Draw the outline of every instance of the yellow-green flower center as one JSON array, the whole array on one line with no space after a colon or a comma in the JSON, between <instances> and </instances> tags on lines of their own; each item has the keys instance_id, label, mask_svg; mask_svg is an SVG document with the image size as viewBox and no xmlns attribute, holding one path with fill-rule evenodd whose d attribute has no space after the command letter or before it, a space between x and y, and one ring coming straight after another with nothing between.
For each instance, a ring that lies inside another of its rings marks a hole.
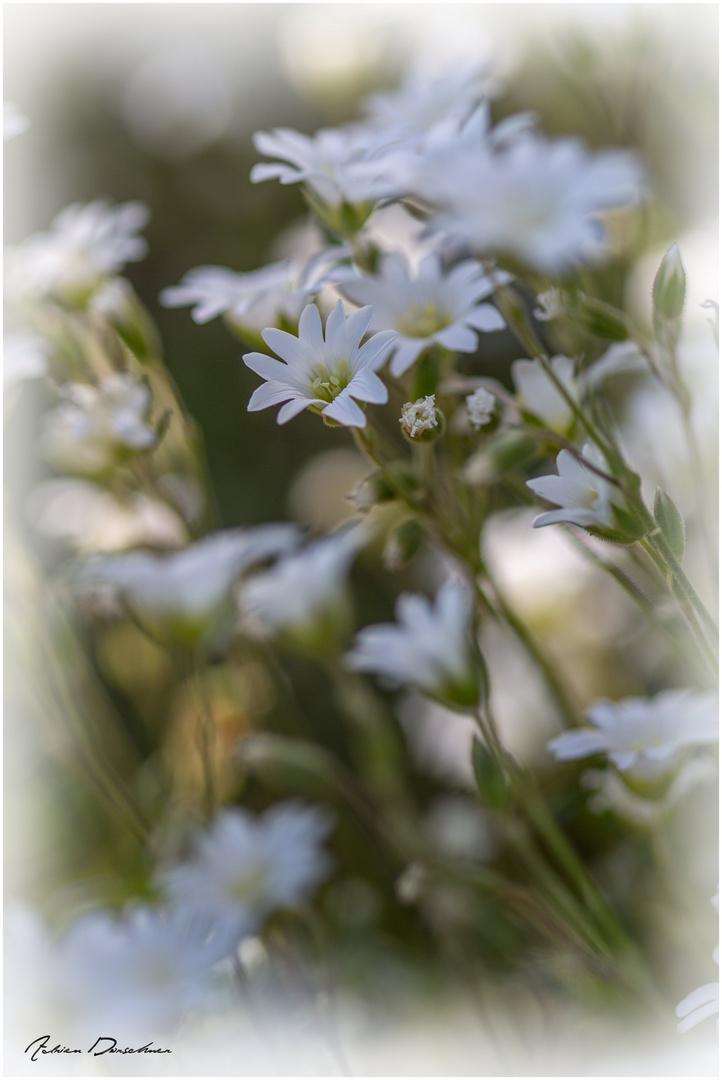
<instances>
[{"instance_id":1,"label":"yellow-green flower center","mask_svg":"<svg viewBox=\"0 0 722 1080\"><path fill-rule=\"evenodd\" d=\"M447 326L451 320L436 302L429 302L425 304L411 304L397 324L398 331L405 336L411 337L426 338Z\"/></svg>"},{"instance_id":2,"label":"yellow-green flower center","mask_svg":"<svg viewBox=\"0 0 722 1080\"><path fill-rule=\"evenodd\" d=\"M229 883L227 891L229 898L237 902L254 905L265 896L269 873L269 867L264 861L260 860L254 864L248 867L242 876Z\"/></svg>"},{"instance_id":3,"label":"yellow-green flower center","mask_svg":"<svg viewBox=\"0 0 722 1080\"><path fill-rule=\"evenodd\" d=\"M334 371L330 372L324 364L317 364L314 370L314 377L311 381L311 388L319 399L329 402L333 401L351 380L352 374L347 360L340 359Z\"/></svg>"}]
</instances>

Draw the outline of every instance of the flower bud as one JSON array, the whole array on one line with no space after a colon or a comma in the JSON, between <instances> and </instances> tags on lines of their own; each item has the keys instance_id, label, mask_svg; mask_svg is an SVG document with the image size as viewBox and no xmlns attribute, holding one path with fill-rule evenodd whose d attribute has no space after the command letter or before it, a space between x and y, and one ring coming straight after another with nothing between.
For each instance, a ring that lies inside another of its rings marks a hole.
<instances>
[{"instance_id":1,"label":"flower bud","mask_svg":"<svg viewBox=\"0 0 722 1080\"><path fill-rule=\"evenodd\" d=\"M400 421L403 434L410 441L416 443L426 443L434 441L444 431L444 415L436 407L434 393L413 402L408 402L403 406Z\"/></svg>"},{"instance_id":2,"label":"flower bud","mask_svg":"<svg viewBox=\"0 0 722 1080\"><path fill-rule=\"evenodd\" d=\"M417 553L425 538L425 531L416 519L408 519L400 524L390 535L385 546L383 554L383 564L385 569L392 572L404 568Z\"/></svg>"},{"instance_id":3,"label":"flower bud","mask_svg":"<svg viewBox=\"0 0 722 1080\"><path fill-rule=\"evenodd\" d=\"M685 547L685 525L681 513L670 496L660 488L657 488L654 505L654 517L661 530L664 537L676 558L681 561L684 555Z\"/></svg>"},{"instance_id":4,"label":"flower bud","mask_svg":"<svg viewBox=\"0 0 722 1080\"><path fill-rule=\"evenodd\" d=\"M655 315L671 321L677 321L681 316L684 306L686 291L686 277L678 246L675 242L666 253L661 263L653 284L652 296Z\"/></svg>"},{"instance_id":5,"label":"flower bud","mask_svg":"<svg viewBox=\"0 0 722 1080\"><path fill-rule=\"evenodd\" d=\"M485 806L493 810L503 811L509 806L510 796L507 776L497 761L479 739L475 737L472 746L472 767L481 799Z\"/></svg>"}]
</instances>

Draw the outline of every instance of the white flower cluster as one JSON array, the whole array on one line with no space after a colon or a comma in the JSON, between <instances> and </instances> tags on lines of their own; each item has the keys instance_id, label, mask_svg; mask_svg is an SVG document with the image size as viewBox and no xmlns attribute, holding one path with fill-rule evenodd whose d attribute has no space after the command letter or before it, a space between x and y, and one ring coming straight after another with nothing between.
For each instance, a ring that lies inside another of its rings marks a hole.
<instances>
[{"instance_id":1,"label":"white flower cluster","mask_svg":"<svg viewBox=\"0 0 722 1080\"><path fill-rule=\"evenodd\" d=\"M44 418L42 442L45 455L56 468L67 473L89 477L102 475L132 454L153 448L158 440L156 430L148 420L152 403L150 387L130 373L116 373L100 380L96 386L76 383L61 388L62 402Z\"/></svg>"},{"instance_id":2,"label":"white flower cluster","mask_svg":"<svg viewBox=\"0 0 722 1080\"><path fill-rule=\"evenodd\" d=\"M118 916L102 910L81 915L58 941L49 934L37 918L26 911L15 911L8 922L9 968L23 980L41 964L47 1019L72 1023L72 1031L93 1038L110 1032L125 1039L156 1037L190 1015L219 1007L229 992L221 964L235 953L241 940L260 931L271 912L305 901L330 869L330 860L320 848L331 829L331 820L322 811L293 802L281 802L258 819L239 809L223 810L208 834L199 839L194 859L161 872L157 881L168 903L160 908L137 903ZM38 1015L36 1001L28 1011Z\"/></svg>"}]
</instances>

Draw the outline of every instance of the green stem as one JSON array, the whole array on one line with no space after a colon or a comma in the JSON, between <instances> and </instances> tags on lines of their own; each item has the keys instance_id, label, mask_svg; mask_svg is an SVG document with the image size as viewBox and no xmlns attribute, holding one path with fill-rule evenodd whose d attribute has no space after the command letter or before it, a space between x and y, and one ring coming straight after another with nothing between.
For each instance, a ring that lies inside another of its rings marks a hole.
<instances>
[{"instance_id":1,"label":"green stem","mask_svg":"<svg viewBox=\"0 0 722 1080\"><path fill-rule=\"evenodd\" d=\"M576 727L578 723L578 711L572 702L565 687L555 671L550 661L524 623L509 604L497 583L491 577L488 571L485 567L482 572L492 589L496 608L509 627L515 634L537 667L558 710L564 719L566 727ZM481 589L477 580L477 590L483 597L484 601L488 604L488 599Z\"/></svg>"}]
</instances>

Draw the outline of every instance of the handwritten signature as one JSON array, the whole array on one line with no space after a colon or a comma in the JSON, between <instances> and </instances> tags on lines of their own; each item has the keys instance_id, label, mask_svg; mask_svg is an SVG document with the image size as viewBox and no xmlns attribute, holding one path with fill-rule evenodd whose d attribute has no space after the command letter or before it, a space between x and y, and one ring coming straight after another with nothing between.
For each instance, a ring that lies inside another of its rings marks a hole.
<instances>
[{"instance_id":1,"label":"handwritten signature","mask_svg":"<svg viewBox=\"0 0 722 1080\"><path fill-rule=\"evenodd\" d=\"M31 1052L31 1061L36 1061L38 1054L80 1054L85 1053L99 1056L109 1053L132 1054L146 1053L155 1054L165 1054L172 1053L171 1050L153 1046L152 1040L139 1047L119 1047L116 1039L111 1037L99 1037L87 1051L67 1047L60 1043L50 1046L50 1035L43 1035L32 1041L25 1049L25 1055Z\"/></svg>"}]
</instances>

